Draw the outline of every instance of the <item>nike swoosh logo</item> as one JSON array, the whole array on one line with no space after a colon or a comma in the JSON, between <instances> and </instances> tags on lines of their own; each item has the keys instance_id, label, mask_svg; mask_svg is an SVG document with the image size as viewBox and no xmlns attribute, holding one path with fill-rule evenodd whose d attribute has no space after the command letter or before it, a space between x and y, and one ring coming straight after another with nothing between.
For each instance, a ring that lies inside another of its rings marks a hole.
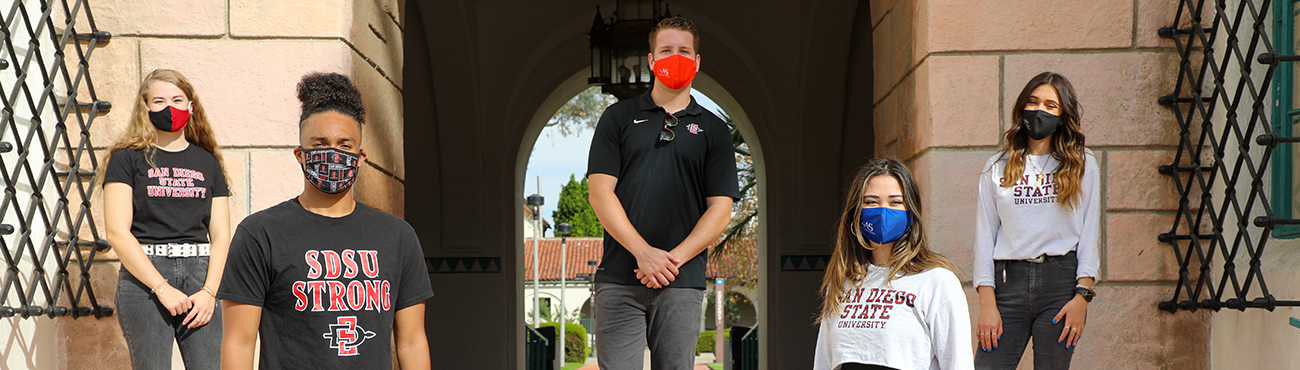
<instances>
[{"instance_id":1,"label":"nike swoosh logo","mask_svg":"<svg viewBox=\"0 0 1300 370\"><path fill-rule=\"evenodd\" d=\"M642 123L648 121L648 119L644 119L636 120L634 119L633 123L636 124Z\"/></svg>"}]
</instances>

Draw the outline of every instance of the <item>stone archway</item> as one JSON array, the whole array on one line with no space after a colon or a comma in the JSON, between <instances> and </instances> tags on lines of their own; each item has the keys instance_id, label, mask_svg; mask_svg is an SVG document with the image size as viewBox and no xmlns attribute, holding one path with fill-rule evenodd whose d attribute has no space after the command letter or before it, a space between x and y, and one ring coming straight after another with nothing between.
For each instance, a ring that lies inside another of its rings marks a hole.
<instances>
[{"instance_id":1,"label":"stone archway","mask_svg":"<svg viewBox=\"0 0 1300 370\"><path fill-rule=\"evenodd\" d=\"M520 145L516 165L516 182L520 189L526 188L528 180L525 176L533 149L543 130L556 111L570 99L588 87L586 81L591 69L585 68L564 81L546 98L528 123L528 128ZM732 120L745 138L750 151L754 166L758 192L758 204L763 204L765 195L763 190L765 184L762 147L751 121L743 108L725 88L706 73L701 73L696 76L694 85L697 90L715 102ZM760 206L756 217L759 221L758 231L759 239L756 251L760 260L766 249L763 239L763 226L762 221L765 217L765 208ZM752 305L760 302L756 296L762 292L760 277L760 286L747 290L743 293ZM525 254L522 248L526 248L525 236L522 232L516 244L522 247L516 253L521 259ZM758 267L759 276L766 276L766 266L760 263ZM529 300L532 295L527 291L520 291L524 300ZM589 310L589 301L584 301L582 309ZM752 311L761 312L761 307L749 306ZM529 306L524 302L520 302L521 307ZM758 322L760 316L750 318ZM590 311L583 311L586 316ZM581 165L585 169L585 163Z\"/></svg>"},{"instance_id":2,"label":"stone archway","mask_svg":"<svg viewBox=\"0 0 1300 370\"><path fill-rule=\"evenodd\" d=\"M591 3L506 4L475 0L406 2L404 87L406 162L406 219L416 228L432 264L430 277L438 295L429 302L427 323L434 361L452 368L521 368L523 361L522 283L521 226L522 162L542 127L533 123L545 119L580 88L590 59L586 36L595 8ZM820 272L814 268L782 268L782 257L827 255L843 177L857 164L872 156L871 23L869 5L850 1L823 1L754 3L736 0L672 6L672 12L693 19L701 28L702 78L698 87L730 112L744 112L751 128L743 132L751 142L762 144L760 197L764 213L760 219L761 266L759 301L761 362L771 369L802 367L810 361L816 330L808 319L816 309ZM455 271L440 266L467 266Z\"/></svg>"}]
</instances>

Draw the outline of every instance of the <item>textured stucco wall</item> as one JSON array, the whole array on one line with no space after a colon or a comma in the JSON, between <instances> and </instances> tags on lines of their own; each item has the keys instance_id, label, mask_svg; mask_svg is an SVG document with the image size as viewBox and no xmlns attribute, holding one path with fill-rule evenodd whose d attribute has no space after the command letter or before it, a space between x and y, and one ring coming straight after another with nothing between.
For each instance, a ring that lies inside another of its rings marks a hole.
<instances>
[{"instance_id":1,"label":"textured stucco wall","mask_svg":"<svg viewBox=\"0 0 1300 370\"><path fill-rule=\"evenodd\" d=\"M112 33L113 39L94 53L90 67L99 99L111 101L115 109L96 120L91 135L98 149L108 146L124 129L141 77L156 68L177 69L190 79L204 103L223 153L232 191L231 201L232 227L248 215L300 194L303 183L291 150L296 145L299 108L295 87L301 76L312 71L336 72L351 76L360 89L368 111L363 132L363 148L368 154L369 165L362 167L355 194L360 201L402 216L405 170L403 166L401 81L402 65L401 5L399 0L194 0L177 7L129 0L102 0L89 3L98 29ZM58 364L61 369L129 369L125 345L115 317L98 320L91 318L57 320ZM92 279L99 302L112 305L119 265L112 251L93 267ZM98 211L103 199L92 199ZM96 216L102 231L102 210ZM78 30L90 29L82 20ZM173 368L182 368L179 361L173 361Z\"/></svg>"},{"instance_id":2,"label":"textured stucco wall","mask_svg":"<svg viewBox=\"0 0 1300 370\"><path fill-rule=\"evenodd\" d=\"M1177 198L1170 178L1156 173L1157 166L1171 162L1178 127L1171 111L1157 104L1157 98L1173 88L1178 59L1171 41L1157 38L1156 29L1173 22L1176 2L1161 0L1113 0L1053 3L1048 8L1017 2L994 1L872 0L875 47L875 113L877 152L906 159L919 179L927 208L932 244L966 270L961 276L969 288L976 196L976 180L984 162L1000 148L1015 97L1033 74L1054 70L1070 79L1079 95L1084 133L1101 166L1102 206L1102 254L1098 298L1089 307L1086 334L1074 356L1074 368L1162 368L1195 369L1209 367L1209 316L1206 312L1170 314L1156 309L1156 303L1171 295L1177 273L1172 249L1154 238L1171 226ZM967 288L973 323L978 317L978 296ZM1021 369L1032 368L1032 362L1022 361Z\"/></svg>"}]
</instances>

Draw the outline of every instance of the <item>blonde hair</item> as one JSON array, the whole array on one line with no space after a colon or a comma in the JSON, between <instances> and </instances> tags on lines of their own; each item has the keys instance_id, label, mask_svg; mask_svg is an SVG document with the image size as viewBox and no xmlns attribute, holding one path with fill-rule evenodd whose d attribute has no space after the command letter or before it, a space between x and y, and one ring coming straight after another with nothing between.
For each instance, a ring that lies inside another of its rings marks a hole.
<instances>
[{"instance_id":1,"label":"blonde hair","mask_svg":"<svg viewBox=\"0 0 1300 370\"><path fill-rule=\"evenodd\" d=\"M912 274L938 267L945 268L955 273L959 271L954 263L944 256L931 250L925 237L919 188L907 167L897 159L885 158L872 160L857 171L846 195L842 213L838 223L834 250L828 263L820 290L823 301L818 322L839 313L841 306L839 299L844 293L845 282L851 279L856 280L865 276L871 259L871 251L878 247L867 242L859 226L862 209L862 197L870 180L878 176L890 176L897 180L902 188L905 205L912 218L911 228L894 243L889 262L889 274L885 282L892 281L899 272Z\"/></svg>"},{"instance_id":2,"label":"blonde hair","mask_svg":"<svg viewBox=\"0 0 1300 370\"><path fill-rule=\"evenodd\" d=\"M1080 106L1071 83L1062 75L1052 72L1043 72L1031 79L1021 92L1012 108L1012 124L1005 134L1005 147L1002 152L1007 158L1000 186L1004 188L1014 186L1023 174L1025 165L1025 157L1028 147L1028 133L1022 133L1021 114L1029 100L1033 90L1042 85L1050 85L1058 94L1061 112L1061 124L1050 140L1052 156L1061 163L1055 182L1060 206L1072 210L1077 204L1082 193L1081 185L1085 164L1085 137L1080 128Z\"/></svg>"},{"instance_id":3,"label":"blonde hair","mask_svg":"<svg viewBox=\"0 0 1300 370\"><path fill-rule=\"evenodd\" d=\"M228 180L222 155L200 99L195 92L191 83L178 71L167 69L158 69L149 73L140 84L134 106L126 130L108 149L103 161L96 174L96 184L102 184L107 166L115 150L126 148L143 151L147 163L152 167L157 167L153 159L155 154L157 139L156 129L150 122L148 115L148 88L154 82L160 81L171 83L180 89L191 101L191 116L190 121L183 130L183 135L188 142L212 153L215 157L224 179Z\"/></svg>"}]
</instances>

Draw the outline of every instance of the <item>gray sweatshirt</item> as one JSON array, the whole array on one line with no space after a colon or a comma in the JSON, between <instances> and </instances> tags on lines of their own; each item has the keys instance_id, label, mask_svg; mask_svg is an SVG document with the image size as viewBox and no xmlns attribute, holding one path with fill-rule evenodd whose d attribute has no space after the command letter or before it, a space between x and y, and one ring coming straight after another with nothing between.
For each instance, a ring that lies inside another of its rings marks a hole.
<instances>
[{"instance_id":1,"label":"gray sweatshirt","mask_svg":"<svg viewBox=\"0 0 1300 370\"><path fill-rule=\"evenodd\" d=\"M995 286L994 260L1015 260L1032 259L1044 254L1058 256L1075 250L1078 261L1076 278L1091 277L1096 279L1099 265L1099 227L1100 219L1099 166L1093 152L1085 149L1085 164L1081 187L1081 196L1073 209L1068 209L1057 203L1056 184L1056 173L1060 163L1050 155L1035 156L1027 154L1024 175L1013 186L1005 188L1000 185L1006 161L1005 153L999 152L988 160L978 182L979 197L976 219L977 225L974 246L974 286Z\"/></svg>"}]
</instances>

